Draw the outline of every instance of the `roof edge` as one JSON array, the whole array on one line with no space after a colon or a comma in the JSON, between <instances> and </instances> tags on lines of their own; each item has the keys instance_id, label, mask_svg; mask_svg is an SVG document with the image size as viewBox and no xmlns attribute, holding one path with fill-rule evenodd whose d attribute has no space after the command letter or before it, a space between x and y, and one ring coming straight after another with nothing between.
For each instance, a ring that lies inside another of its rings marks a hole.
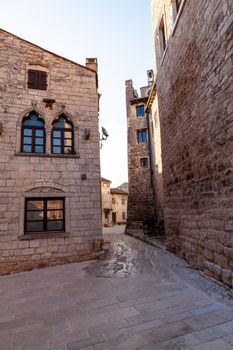
<instances>
[{"instance_id":1,"label":"roof edge","mask_svg":"<svg viewBox=\"0 0 233 350\"><path fill-rule=\"evenodd\" d=\"M60 55L46 49L38 45L31 42L16 35L1 28L0 27L0 31L1 31L18 39L36 47L46 52L64 60L79 66L79 67L84 68L87 70L92 72L96 74L96 71L89 68L72 60Z\"/></svg>"}]
</instances>

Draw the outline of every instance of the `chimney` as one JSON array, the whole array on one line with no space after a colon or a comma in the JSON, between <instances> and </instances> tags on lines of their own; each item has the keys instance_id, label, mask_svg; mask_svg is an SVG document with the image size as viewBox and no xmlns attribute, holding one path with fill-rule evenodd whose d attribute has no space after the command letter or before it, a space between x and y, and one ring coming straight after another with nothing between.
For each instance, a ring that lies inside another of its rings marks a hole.
<instances>
[{"instance_id":1,"label":"chimney","mask_svg":"<svg viewBox=\"0 0 233 350\"><path fill-rule=\"evenodd\" d=\"M154 81L154 74L153 70L148 70L147 73L148 82L148 86L151 87L153 85Z\"/></svg>"},{"instance_id":2,"label":"chimney","mask_svg":"<svg viewBox=\"0 0 233 350\"><path fill-rule=\"evenodd\" d=\"M96 72L98 71L98 65L97 58L86 58L86 67L91 69Z\"/></svg>"}]
</instances>

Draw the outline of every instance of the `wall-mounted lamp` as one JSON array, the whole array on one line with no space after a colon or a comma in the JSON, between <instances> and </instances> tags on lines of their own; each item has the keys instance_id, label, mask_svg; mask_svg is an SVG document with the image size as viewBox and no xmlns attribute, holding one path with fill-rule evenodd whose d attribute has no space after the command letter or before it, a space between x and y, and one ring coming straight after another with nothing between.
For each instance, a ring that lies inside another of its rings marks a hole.
<instances>
[{"instance_id":1,"label":"wall-mounted lamp","mask_svg":"<svg viewBox=\"0 0 233 350\"><path fill-rule=\"evenodd\" d=\"M90 129L86 128L84 130L84 137L87 141L90 137Z\"/></svg>"},{"instance_id":2,"label":"wall-mounted lamp","mask_svg":"<svg viewBox=\"0 0 233 350\"><path fill-rule=\"evenodd\" d=\"M103 141L107 139L109 135L107 131L103 126L102 129L102 135L100 141L101 141L100 146L101 149L103 145L102 142Z\"/></svg>"}]
</instances>

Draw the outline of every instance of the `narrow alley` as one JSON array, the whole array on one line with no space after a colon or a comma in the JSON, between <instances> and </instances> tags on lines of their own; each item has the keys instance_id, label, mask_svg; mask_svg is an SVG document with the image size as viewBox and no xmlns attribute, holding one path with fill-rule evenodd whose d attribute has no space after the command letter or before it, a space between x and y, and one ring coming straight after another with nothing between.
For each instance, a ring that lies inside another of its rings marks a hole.
<instances>
[{"instance_id":1,"label":"narrow alley","mask_svg":"<svg viewBox=\"0 0 233 350\"><path fill-rule=\"evenodd\" d=\"M154 247L124 234L124 225L118 225L111 228L104 228L104 238L109 244L105 257L100 260L70 264L14 274L1 277L0 294L0 350L105 350L110 349L131 350L135 349L150 350L228 350L233 349L233 304L231 292L192 269L182 260L166 251L162 245Z\"/></svg>"}]
</instances>

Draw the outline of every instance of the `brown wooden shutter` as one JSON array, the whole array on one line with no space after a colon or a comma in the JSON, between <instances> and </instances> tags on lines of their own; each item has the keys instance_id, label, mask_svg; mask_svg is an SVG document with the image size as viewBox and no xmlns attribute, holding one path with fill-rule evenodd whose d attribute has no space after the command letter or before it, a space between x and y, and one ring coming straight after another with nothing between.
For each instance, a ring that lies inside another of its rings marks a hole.
<instances>
[{"instance_id":1,"label":"brown wooden shutter","mask_svg":"<svg viewBox=\"0 0 233 350\"><path fill-rule=\"evenodd\" d=\"M30 88L35 89L36 87L36 82L37 80L36 75L36 71L34 70L30 70L29 68L28 73L28 88Z\"/></svg>"},{"instance_id":2,"label":"brown wooden shutter","mask_svg":"<svg viewBox=\"0 0 233 350\"><path fill-rule=\"evenodd\" d=\"M46 90L47 86L47 73L43 71L33 70L28 69L28 88L34 89L45 90Z\"/></svg>"},{"instance_id":3,"label":"brown wooden shutter","mask_svg":"<svg viewBox=\"0 0 233 350\"><path fill-rule=\"evenodd\" d=\"M46 90L47 84L47 73L43 71L37 71L37 77L38 89L42 90Z\"/></svg>"}]
</instances>

